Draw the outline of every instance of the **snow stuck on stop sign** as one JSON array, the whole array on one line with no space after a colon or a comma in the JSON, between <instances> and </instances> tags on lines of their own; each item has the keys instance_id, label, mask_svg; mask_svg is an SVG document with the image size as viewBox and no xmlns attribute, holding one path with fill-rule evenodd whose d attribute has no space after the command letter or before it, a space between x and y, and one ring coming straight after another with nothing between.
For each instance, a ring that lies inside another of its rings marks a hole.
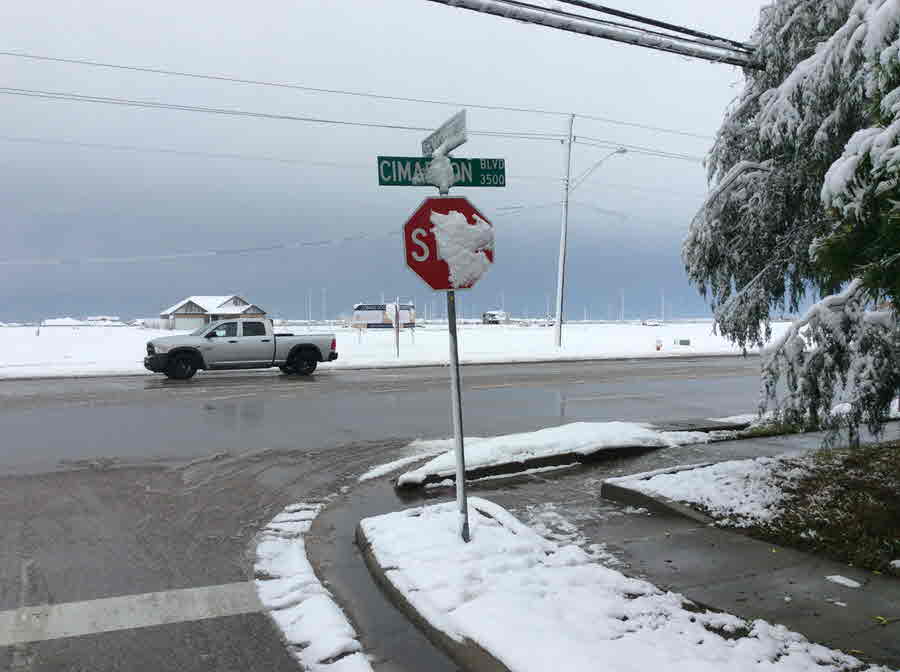
<instances>
[{"instance_id":1,"label":"snow stuck on stop sign","mask_svg":"<svg viewBox=\"0 0 900 672\"><path fill-rule=\"evenodd\" d=\"M493 230L490 224L475 214L475 223L471 224L463 213L454 210L444 214L432 211L430 220L434 227L434 232L440 258L446 261L449 267L451 285L455 288L471 286L480 278L490 265L485 251L493 247L494 239Z\"/></svg>"}]
</instances>

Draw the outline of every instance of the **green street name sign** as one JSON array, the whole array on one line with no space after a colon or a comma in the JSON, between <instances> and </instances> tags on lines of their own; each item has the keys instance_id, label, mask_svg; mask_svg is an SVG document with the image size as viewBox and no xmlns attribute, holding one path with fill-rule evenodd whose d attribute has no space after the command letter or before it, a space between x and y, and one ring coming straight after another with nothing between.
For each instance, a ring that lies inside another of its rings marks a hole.
<instances>
[{"instance_id":1,"label":"green street name sign","mask_svg":"<svg viewBox=\"0 0 900 672\"><path fill-rule=\"evenodd\" d=\"M454 180L453 187L506 187L505 159L451 158ZM426 173L431 157L401 157L377 156L378 178L380 186L433 186L427 180Z\"/></svg>"}]
</instances>

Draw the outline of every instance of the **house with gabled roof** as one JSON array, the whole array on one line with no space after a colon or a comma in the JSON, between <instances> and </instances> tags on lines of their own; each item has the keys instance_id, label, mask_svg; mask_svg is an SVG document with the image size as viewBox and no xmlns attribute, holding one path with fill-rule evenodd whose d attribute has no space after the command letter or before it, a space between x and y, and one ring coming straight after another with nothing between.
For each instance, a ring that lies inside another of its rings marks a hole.
<instances>
[{"instance_id":1,"label":"house with gabled roof","mask_svg":"<svg viewBox=\"0 0 900 672\"><path fill-rule=\"evenodd\" d=\"M223 295L221 296L189 296L161 312L160 317L169 321L171 328L179 330L196 329L210 323L224 319L241 318L264 318L267 312L238 295Z\"/></svg>"}]
</instances>

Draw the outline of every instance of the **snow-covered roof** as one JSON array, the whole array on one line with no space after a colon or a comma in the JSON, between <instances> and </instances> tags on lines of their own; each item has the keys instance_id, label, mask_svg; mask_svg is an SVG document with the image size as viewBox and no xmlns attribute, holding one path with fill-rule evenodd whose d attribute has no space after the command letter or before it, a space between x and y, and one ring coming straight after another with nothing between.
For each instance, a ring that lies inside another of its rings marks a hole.
<instances>
[{"instance_id":1,"label":"snow-covered roof","mask_svg":"<svg viewBox=\"0 0 900 672\"><path fill-rule=\"evenodd\" d=\"M173 305L161 312L161 314L170 314L175 312L187 303L192 302L208 313L214 312L225 304L242 298L236 295L224 295L222 296L190 296Z\"/></svg>"}]
</instances>

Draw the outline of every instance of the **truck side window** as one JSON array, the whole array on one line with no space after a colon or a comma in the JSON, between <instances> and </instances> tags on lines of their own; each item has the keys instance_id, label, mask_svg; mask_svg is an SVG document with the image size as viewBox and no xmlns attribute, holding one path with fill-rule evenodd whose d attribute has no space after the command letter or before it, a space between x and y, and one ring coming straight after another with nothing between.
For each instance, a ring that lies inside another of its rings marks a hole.
<instances>
[{"instance_id":1,"label":"truck side window","mask_svg":"<svg viewBox=\"0 0 900 672\"><path fill-rule=\"evenodd\" d=\"M237 336L237 323L235 322L221 324L216 327L214 333L217 338L231 338Z\"/></svg>"},{"instance_id":2,"label":"truck side window","mask_svg":"<svg viewBox=\"0 0 900 672\"><path fill-rule=\"evenodd\" d=\"M256 336L266 336L266 331L264 323L260 322L243 322L243 336L247 337Z\"/></svg>"}]
</instances>

